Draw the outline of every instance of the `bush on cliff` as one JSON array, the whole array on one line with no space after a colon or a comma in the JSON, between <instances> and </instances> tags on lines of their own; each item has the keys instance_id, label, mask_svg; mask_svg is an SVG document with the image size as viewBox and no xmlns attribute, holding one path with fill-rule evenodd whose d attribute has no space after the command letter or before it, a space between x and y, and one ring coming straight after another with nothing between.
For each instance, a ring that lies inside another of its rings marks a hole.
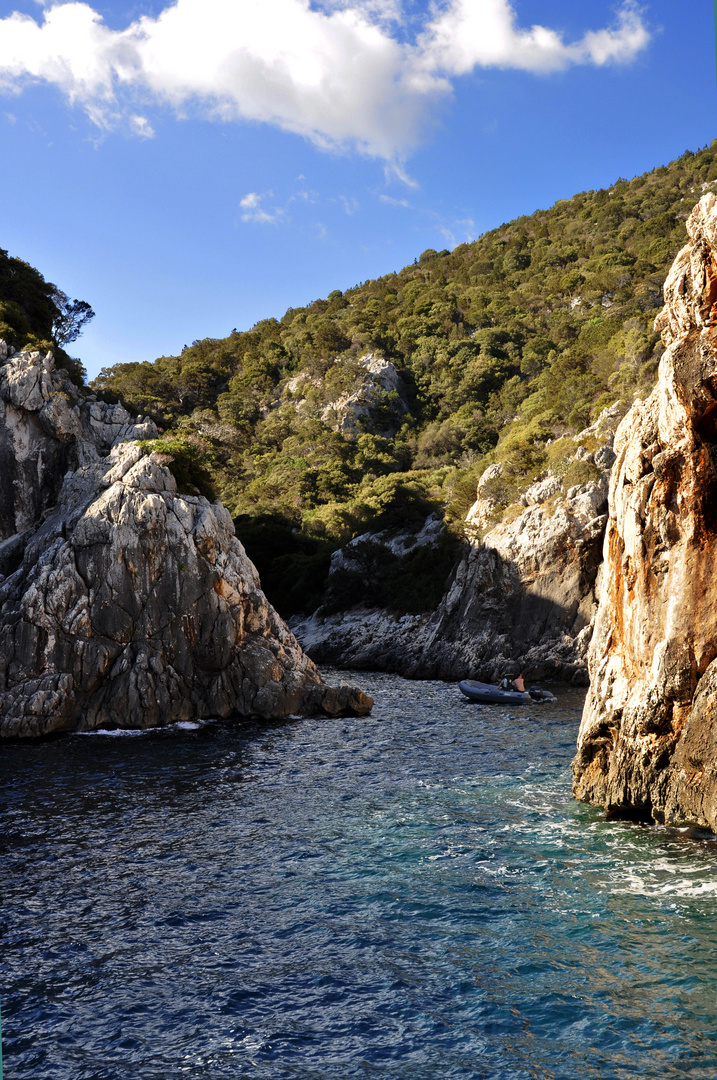
<instances>
[{"instance_id":1,"label":"bush on cliff","mask_svg":"<svg viewBox=\"0 0 717 1080\"><path fill-rule=\"evenodd\" d=\"M213 456L210 448L195 436L189 436L179 433L169 433L157 439L140 441L140 445L150 453L160 454L163 463L168 465L177 482L178 489L182 494L201 495L213 502L217 498L213 480Z\"/></svg>"}]
</instances>

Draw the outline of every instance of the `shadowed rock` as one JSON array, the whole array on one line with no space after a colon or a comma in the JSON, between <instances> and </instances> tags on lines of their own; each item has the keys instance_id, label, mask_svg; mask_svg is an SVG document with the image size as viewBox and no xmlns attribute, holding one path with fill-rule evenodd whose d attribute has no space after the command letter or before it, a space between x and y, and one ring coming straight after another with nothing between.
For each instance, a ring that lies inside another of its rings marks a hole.
<instances>
[{"instance_id":1,"label":"shadowed rock","mask_svg":"<svg viewBox=\"0 0 717 1080\"><path fill-rule=\"evenodd\" d=\"M575 797L601 805L611 813L670 823L691 823L717 830L717 320L717 198L705 194L687 222L690 243L678 254L664 287L666 306L655 323L667 348L660 364L658 383L647 401L637 401L618 429L615 442L616 462L609 491L609 517L599 609L590 655L591 688L584 711L573 768Z\"/></svg>"},{"instance_id":2,"label":"shadowed rock","mask_svg":"<svg viewBox=\"0 0 717 1080\"><path fill-rule=\"evenodd\" d=\"M613 461L612 440L620 409L607 410L593 426L575 437L575 460L588 455L581 439L599 447L589 458L597 474L596 479L564 490L561 479L549 471L522 495L524 510L515 518L496 525L480 540L480 531L491 522L494 505L484 496L485 480L478 486L478 497L467 518L465 530L476 538L464 544L437 609L430 613L396 617L382 610L359 608L325 617L320 610L309 618L291 620L299 641L315 660L347 667L394 671L414 678L477 679L491 681L522 672L528 680L557 680L587 686L586 656L596 609L595 589L606 521L608 477ZM331 570L350 563L353 546L366 538L360 537L333 557ZM438 540L430 520L412 544ZM384 539L381 533L369 538L398 550L408 536ZM500 475L500 464L483 474L489 480Z\"/></svg>"},{"instance_id":3,"label":"shadowed rock","mask_svg":"<svg viewBox=\"0 0 717 1080\"><path fill-rule=\"evenodd\" d=\"M263 594L255 568L236 539L229 514L220 503L179 493L166 456L149 453L135 440L158 435L152 422L132 419L123 408L81 398L48 354L10 354L4 346L0 354L0 643L0 734L5 737L33 737L57 731L155 727L190 718L246 716L277 718L298 714L365 715L373 701L354 687L328 687Z\"/></svg>"}]
</instances>

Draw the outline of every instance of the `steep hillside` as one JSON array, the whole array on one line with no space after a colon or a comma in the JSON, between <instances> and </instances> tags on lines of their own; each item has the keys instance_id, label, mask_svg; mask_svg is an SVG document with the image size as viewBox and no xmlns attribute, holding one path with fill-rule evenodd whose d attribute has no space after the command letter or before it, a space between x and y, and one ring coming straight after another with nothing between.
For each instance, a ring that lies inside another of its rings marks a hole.
<instances>
[{"instance_id":1,"label":"steep hillside","mask_svg":"<svg viewBox=\"0 0 717 1080\"><path fill-rule=\"evenodd\" d=\"M591 462L571 460L576 444L565 437L587 427L607 405L650 391L663 347L652 329L666 272L686 237L684 222L700 195L717 183L717 143L633 180L619 180L608 190L585 192L505 225L451 252L427 250L412 266L261 322L249 331L192 343L180 356L105 369L93 385L101 395L149 415L169 431L156 445L171 452L187 486L218 493L237 518L238 532L258 566L267 592L285 614L313 609L321 600L331 552L360 534L399 526L419 531L431 513L449 525L435 544L423 545L371 575L373 595L342 595L344 606L367 601L400 613L435 609L456 554L455 542L481 476L490 464L502 464L490 481L491 527L510 512L523 489L546 470L572 469L567 486L598 479Z\"/></svg>"}]
</instances>

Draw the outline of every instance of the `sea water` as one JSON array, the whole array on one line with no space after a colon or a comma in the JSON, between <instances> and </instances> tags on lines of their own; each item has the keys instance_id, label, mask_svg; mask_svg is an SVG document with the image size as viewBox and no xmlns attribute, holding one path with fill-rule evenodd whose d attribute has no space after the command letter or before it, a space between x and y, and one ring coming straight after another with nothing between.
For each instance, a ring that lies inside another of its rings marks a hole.
<instances>
[{"instance_id":1,"label":"sea water","mask_svg":"<svg viewBox=\"0 0 717 1080\"><path fill-rule=\"evenodd\" d=\"M370 719L305 720L267 727L186 724L132 737L103 734L2 746L0 919L2 958L0 983L6 1080L245 1080L360 1078L527 1080L716 1079L717 1068L717 843L708 835L605 820L601 812L571 800L569 771L582 703L582 692L557 688L558 703L507 708L463 703L455 685L360 673L350 676L377 699Z\"/></svg>"}]
</instances>

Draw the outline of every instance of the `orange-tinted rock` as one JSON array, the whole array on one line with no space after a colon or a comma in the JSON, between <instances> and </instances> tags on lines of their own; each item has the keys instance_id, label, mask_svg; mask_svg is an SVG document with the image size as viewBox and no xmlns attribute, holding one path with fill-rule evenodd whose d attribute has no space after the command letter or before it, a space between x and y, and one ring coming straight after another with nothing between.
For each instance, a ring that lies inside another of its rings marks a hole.
<instances>
[{"instance_id":1,"label":"orange-tinted rock","mask_svg":"<svg viewBox=\"0 0 717 1080\"><path fill-rule=\"evenodd\" d=\"M589 659L591 687L584 711L573 768L575 797L603 806L611 813L670 823L692 823L717 830L717 305L717 198L705 194L687 222L690 243L678 254L664 287L666 306L655 322L666 346L654 391L647 400L636 402L617 430L598 613Z\"/></svg>"}]
</instances>

